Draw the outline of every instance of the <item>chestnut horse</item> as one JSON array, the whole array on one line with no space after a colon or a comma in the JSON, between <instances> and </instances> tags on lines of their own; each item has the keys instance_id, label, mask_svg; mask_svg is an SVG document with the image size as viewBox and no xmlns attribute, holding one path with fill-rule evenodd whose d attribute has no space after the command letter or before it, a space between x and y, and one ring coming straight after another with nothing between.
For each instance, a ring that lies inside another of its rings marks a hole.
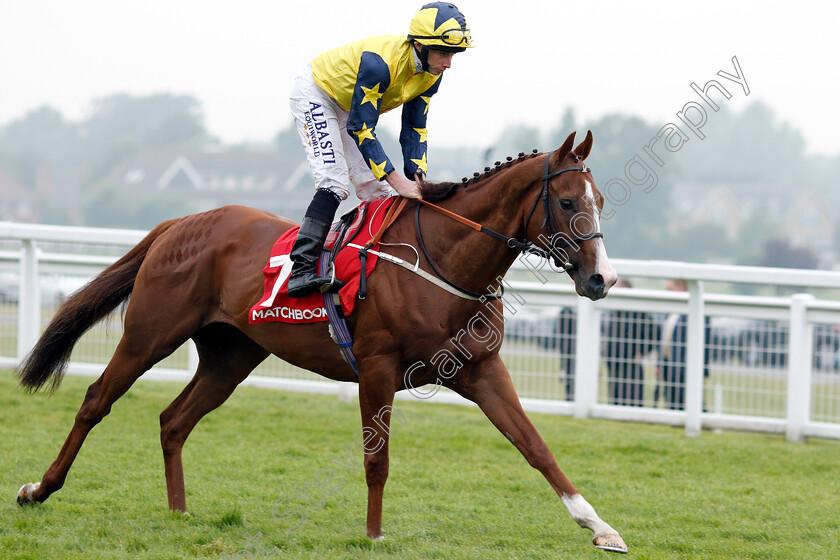
<instances>
[{"instance_id":1,"label":"chestnut horse","mask_svg":"<svg viewBox=\"0 0 840 560\"><path fill-rule=\"evenodd\" d=\"M184 390L159 416L169 508L186 513L181 447L202 416L221 405L258 364L270 355L333 380L357 382L365 441L378 444L365 449L364 464L368 489L366 537L380 539L383 492L389 468L388 439L391 408L396 391L438 382L474 402L551 485L577 523L594 532L593 544L603 549L624 552L628 549L616 531L601 519L558 467L554 457L524 412L498 348L486 345L488 331L503 332L503 301L491 295L479 299L455 296L404 268L382 261L367 280L367 298L359 301L348 322L355 335L354 350L359 371L358 378L343 359L324 322L296 325L281 323L249 324L249 310L263 292L263 269L275 240L294 224L262 211L233 205L163 222L133 249L72 296L61 307L19 370L22 387L35 391L49 380L57 387L75 343L87 329L128 300L124 315L124 334L102 375L90 386L65 443L39 483L25 484L18 493L18 503L42 502L60 488L87 434L141 375L192 337L200 357L196 373ZM573 150L574 132L556 152L519 157L462 183L432 184L440 207L480 224L502 239L470 229L450 217L423 207L423 213L406 211L387 229L381 241L406 259L415 253L405 245L422 246L421 267L442 276L463 292L490 294L499 289L499 281L523 249L538 251L564 265L580 295L596 300L605 297L617 277L605 253L598 218L603 204L589 169L581 163L591 151L592 132ZM429 358L453 344L467 357L455 373L440 379ZM488 323L473 323L472 339L461 332L482 308ZM406 210L415 210L418 203L409 200Z\"/></svg>"}]
</instances>

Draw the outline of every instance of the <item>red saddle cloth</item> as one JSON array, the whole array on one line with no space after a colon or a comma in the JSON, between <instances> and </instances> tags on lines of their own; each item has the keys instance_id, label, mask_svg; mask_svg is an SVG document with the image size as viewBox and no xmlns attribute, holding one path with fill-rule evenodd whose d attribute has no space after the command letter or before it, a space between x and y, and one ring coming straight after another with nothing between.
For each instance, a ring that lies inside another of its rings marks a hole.
<instances>
[{"instance_id":1,"label":"red saddle cloth","mask_svg":"<svg viewBox=\"0 0 840 560\"><path fill-rule=\"evenodd\" d=\"M249 311L249 322L253 324L272 321L290 323L308 323L328 320L322 293L317 292L298 298L290 298L287 293L287 282L293 266L289 255L299 230L298 226L286 232L276 241L267 264L264 269L265 283L263 296ZM350 242L363 246L369 241L382 225L387 211L395 197L359 204L355 217L343 239L343 244ZM353 310L360 281L361 265L357 248L346 247L339 252L334 261L337 278L346 283L338 292L344 316L349 316ZM325 244L325 249L331 249L339 236L340 221L333 224ZM365 274L366 278L374 269L379 258L373 254L367 254ZM378 250L378 244L372 248Z\"/></svg>"}]
</instances>

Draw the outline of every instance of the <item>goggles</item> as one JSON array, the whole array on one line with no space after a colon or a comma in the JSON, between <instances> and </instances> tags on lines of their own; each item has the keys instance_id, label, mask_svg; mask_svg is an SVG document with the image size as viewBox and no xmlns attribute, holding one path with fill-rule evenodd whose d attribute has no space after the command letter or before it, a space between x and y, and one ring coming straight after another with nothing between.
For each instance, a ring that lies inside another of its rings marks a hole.
<instances>
[{"instance_id":1,"label":"goggles","mask_svg":"<svg viewBox=\"0 0 840 560\"><path fill-rule=\"evenodd\" d=\"M458 46L462 44L469 45L471 41L471 37L469 29L454 28L443 32L439 35L429 36L424 36L414 35L413 38L418 39L437 39L448 45L454 46Z\"/></svg>"}]
</instances>

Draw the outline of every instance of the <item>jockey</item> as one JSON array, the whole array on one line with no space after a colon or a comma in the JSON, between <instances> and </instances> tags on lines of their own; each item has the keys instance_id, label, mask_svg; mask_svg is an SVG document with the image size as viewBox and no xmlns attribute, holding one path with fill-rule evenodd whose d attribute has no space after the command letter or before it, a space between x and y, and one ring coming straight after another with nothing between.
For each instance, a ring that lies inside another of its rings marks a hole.
<instances>
[{"instance_id":1,"label":"jockey","mask_svg":"<svg viewBox=\"0 0 840 560\"><path fill-rule=\"evenodd\" d=\"M427 167L426 119L430 98L438 89L442 72L450 67L453 54L472 46L470 32L464 17L454 5L446 2L435 2L424 5L411 21L408 35L392 35L369 38L327 51L312 60L296 80L292 90L290 104L315 182L316 192L306 212L290 256L294 266L288 282L288 295L299 297L318 290L323 292L336 288L329 278L317 276L316 265L333 218L340 202L348 197L351 182L359 199L369 201L390 196L392 187L398 194L410 198L419 198ZM380 114L403 105L400 140L405 178L398 173L377 139L375 129Z\"/></svg>"}]
</instances>

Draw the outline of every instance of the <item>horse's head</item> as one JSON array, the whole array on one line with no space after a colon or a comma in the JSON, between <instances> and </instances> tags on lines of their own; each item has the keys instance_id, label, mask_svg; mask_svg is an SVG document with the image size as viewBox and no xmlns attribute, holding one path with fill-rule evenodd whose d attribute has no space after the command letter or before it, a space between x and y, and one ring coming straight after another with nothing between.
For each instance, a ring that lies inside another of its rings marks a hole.
<instances>
[{"instance_id":1,"label":"horse's head","mask_svg":"<svg viewBox=\"0 0 840 560\"><path fill-rule=\"evenodd\" d=\"M584 141L572 150L575 134L571 133L561 147L547 156L541 181L541 193L530 208L526 218L526 233L529 239L539 247L550 253L553 263L561 270L565 269L574 282L579 295L595 300L605 297L618 276L609 261L604 245L600 228L600 214L604 202L595 184L590 170L584 163L592 148L593 138L590 130Z\"/></svg>"}]
</instances>

